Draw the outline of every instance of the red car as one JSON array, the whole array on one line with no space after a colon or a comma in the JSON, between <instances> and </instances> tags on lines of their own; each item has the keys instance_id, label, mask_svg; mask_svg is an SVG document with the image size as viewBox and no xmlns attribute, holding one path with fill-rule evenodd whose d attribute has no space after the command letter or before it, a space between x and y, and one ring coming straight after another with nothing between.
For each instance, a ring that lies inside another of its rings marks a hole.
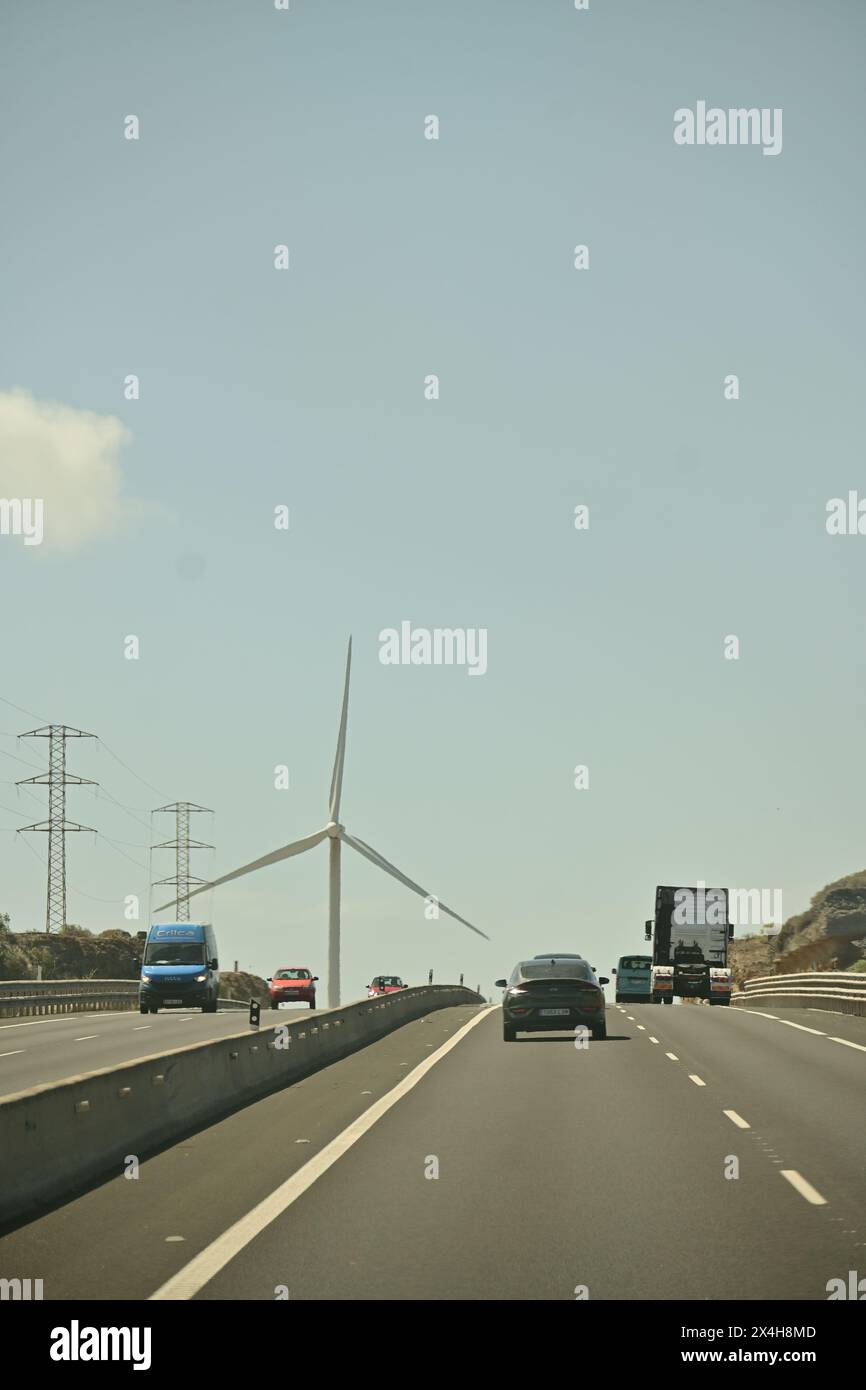
<instances>
[{"instance_id":1,"label":"red car","mask_svg":"<svg viewBox=\"0 0 866 1390\"><path fill-rule=\"evenodd\" d=\"M381 975L373 978L368 988L368 998L371 998L400 991L409 988L400 977Z\"/></svg>"},{"instance_id":2,"label":"red car","mask_svg":"<svg viewBox=\"0 0 866 1390\"><path fill-rule=\"evenodd\" d=\"M268 978L270 1007L277 1008L280 1004L299 1003L308 1003L311 1009L316 1008L316 983L317 979L308 968L282 967L275 972L274 976Z\"/></svg>"}]
</instances>

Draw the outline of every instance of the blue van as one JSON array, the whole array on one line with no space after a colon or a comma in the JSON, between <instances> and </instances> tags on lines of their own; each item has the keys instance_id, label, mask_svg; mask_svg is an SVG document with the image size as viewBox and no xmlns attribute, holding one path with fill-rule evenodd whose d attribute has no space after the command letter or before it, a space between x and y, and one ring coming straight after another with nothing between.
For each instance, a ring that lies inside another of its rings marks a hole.
<instances>
[{"instance_id":1,"label":"blue van","mask_svg":"<svg viewBox=\"0 0 866 1390\"><path fill-rule=\"evenodd\" d=\"M186 923L152 925L147 935L142 962L139 1000L141 1014L154 1013L161 1007L200 1007L202 1011L211 1013L217 1011L219 976L216 938L211 925Z\"/></svg>"},{"instance_id":2,"label":"blue van","mask_svg":"<svg viewBox=\"0 0 866 1390\"><path fill-rule=\"evenodd\" d=\"M620 957L617 968L611 972L616 977L615 1002L652 1002L652 957L648 955L631 955Z\"/></svg>"}]
</instances>

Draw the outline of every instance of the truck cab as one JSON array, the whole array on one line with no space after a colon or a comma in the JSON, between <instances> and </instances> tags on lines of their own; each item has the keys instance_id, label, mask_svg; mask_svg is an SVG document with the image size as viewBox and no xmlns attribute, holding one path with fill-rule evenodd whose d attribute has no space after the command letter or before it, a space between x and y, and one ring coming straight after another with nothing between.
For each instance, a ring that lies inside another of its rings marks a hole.
<instances>
[{"instance_id":1,"label":"truck cab","mask_svg":"<svg viewBox=\"0 0 866 1390\"><path fill-rule=\"evenodd\" d=\"M652 971L652 1002L670 1004L675 996L685 999L700 999L714 1005L729 1005L732 991L732 975L728 963L728 943L733 934L728 912L729 893L727 889L709 888L703 882L696 887L657 886L654 919L646 922L646 939L653 942Z\"/></svg>"}]
</instances>

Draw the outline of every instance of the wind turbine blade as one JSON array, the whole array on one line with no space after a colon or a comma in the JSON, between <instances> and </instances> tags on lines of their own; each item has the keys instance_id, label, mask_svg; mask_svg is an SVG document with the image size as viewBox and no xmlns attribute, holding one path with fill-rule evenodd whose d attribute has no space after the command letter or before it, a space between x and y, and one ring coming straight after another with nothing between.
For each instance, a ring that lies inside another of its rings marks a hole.
<instances>
[{"instance_id":1,"label":"wind turbine blade","mask_svg":"<svg viewBox=\"0 0 866 1390\"><path fill-rule=\"evenodd\" d=\"M339 818L346 740L352 641L350 636L348 646L344 692L336 753L331 782L329 803L330 819L335 823Z\"/></svg>"},{"instance_id":2,"label":"wind turbine blade","mask_svg":"<svg viewBox=\"0 0 866 1390\"><path fill-rule=\"evenodd\" d=\"M323 829L311 835L291 843L260 858L190 891L188 897L207 891L239 877L301 853L313 848L329 835L327 830ZM174 897L170 902L154 909L154 912L160 912L173 905L178 900Z\"/></svg>"},{"instance_id":3,"label":"wind turbine blade","mask_svg":"<svg viewBox=\"0 0 866 1390\"><path fill-rule=\"evenodd\" d=\"M366 843L343 831L341 838L361 855L422 897L427 898L431 896L428 891L412 880ZM486 940L490 939L486 934L437 899L439 909L447 914Z\"/></svg>"}]
</instances>

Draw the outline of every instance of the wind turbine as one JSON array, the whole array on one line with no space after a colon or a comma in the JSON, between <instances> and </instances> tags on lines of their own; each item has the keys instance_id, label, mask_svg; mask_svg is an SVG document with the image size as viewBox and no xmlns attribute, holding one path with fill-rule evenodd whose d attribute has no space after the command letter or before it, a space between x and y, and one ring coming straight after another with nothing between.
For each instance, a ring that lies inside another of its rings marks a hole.
<instances>
[{"instance_id":1,"label":"wind turbine","mask_svg":"<svg viewBox=\"0 0 866 1390\"><path fill-rule=\"evenodd\" d=\"M345 756L352 642L350 637L348 645L345 681L337 747L331 781L329 803L329 821L323 828L192 890L188 897L207 891L239 877L310 850L327 838L329 845L328 1006L334 1008L340 1003L340 917L341 895L341 846L344 842L372 863L424 898L431 895L364 841L348 833L339 818ZM486 934L438 900L438 908L483 938L489 940ZM159 912L173 905L168 903L154 910Z\"/></svg>"}]
</instances>

